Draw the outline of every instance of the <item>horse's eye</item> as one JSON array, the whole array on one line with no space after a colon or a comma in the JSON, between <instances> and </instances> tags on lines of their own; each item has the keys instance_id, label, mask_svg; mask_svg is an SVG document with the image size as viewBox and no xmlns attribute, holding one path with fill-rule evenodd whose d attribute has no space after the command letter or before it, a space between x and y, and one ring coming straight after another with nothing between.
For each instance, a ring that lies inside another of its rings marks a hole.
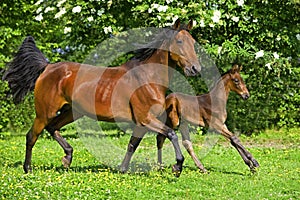
<instances>
[{"instance_id":1,"label":"horse's eye","mask_svg":"<svg viewBox=\"0 0 300 200\"><path fill-rule=\"evenodd\" d=\"M236 83L236 84L240 81L236 78L233 79L234 83Z\"/></svg>"},{"instance_id":2,"label":"horse's eye","mask_svg":"<svg viewBox=\"0 0 300 200\"><path fill-rule=\"evenodd\" d=\"M184 42L181 40L177 40L177 42L176 40L177 44L182 44Z\"/></svg>"}]
</instances>

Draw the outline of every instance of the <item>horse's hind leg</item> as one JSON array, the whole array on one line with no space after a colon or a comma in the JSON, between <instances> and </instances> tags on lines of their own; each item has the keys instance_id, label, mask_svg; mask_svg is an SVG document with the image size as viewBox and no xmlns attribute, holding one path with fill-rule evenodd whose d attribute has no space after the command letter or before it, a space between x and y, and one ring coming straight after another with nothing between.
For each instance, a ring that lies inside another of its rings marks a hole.
<instances>
[{"instance_id":1,"label":"horse's hind leg","mask_svg":"<svg viewBox=\"0 0 300 200\"><path fill-rule=\"evenodd\" d=\"M46 122L38 118L35 118L34 123L32 127L29 131L26 136L26 148L25 161L23 167L25 173L31 172L32 171L31 164L32 153L32 149L36 142L38 138L45 126Z\"/></svg>"},{"instance_id":2,"label":"horse's hind leg","mask_svg":"<svg viewBox=\"0 0 300 200\"><path fill-rule=\"evenodd\" d=\"M134 131L133 129L133 134L131 137L128 145L126 154L121 165L121 169L120 169L122 173L124 173L128 170L130 161L134 153L141 141L143 137L147 131L147 129L143 127L141 127L135 126Z\"/></svg>"},{"instance_id":3,"label":"horse's hind leg","mask_svg":"<svg viewBox=\"0 0 300 200\"><path fill-rule=\"evenodd\" d=\"M207 173L207 171L204 167L203 165L197 157L194 151L190 137L189 133L188 124L185 122L184 122L180 125L179 129L182 135L182 143L185 148L188 152L189 154L192 158L195 164L200 170L203 173Z\"/></svg>"},{"instance_id":4,"label":"horse's hind leg","mask_svg":"<svg viewBox=\"0 0 300 200\"><path fill-rule=\"evenodd\" d=\"M65 155L62 159L62 164L63 162L64 167L68 168L71 165L72 161L73 148L72 147L61 135L59 131L61 127L72 122L77 119L81 117L82 116L78 114L74 115L74 114L71 107L67 106L62 109L61 108L61 113L52 120L46 127L46 129L51 135L59 144L63 149L65 153Z\"/></svg>"}]
</instances>

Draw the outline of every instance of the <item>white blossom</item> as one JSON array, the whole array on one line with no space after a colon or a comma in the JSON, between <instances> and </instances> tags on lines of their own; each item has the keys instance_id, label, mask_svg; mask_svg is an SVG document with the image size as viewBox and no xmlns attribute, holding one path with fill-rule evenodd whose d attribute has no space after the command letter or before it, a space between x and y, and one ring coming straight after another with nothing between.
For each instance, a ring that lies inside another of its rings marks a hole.
<instances>
[{"instance_id":1,"label":"white blossom","mask_svg":"<svg viewBox=\"0 0 300 200\"><path fill-rule=\"evenodd\" d=\"M155 9L157 9L159 6L159 4L152 4L151 7Z\"/></svg>"},{"instance_id":2,"label":"white blossom","mask_svg":"<svg viewBox=\"0 0 300 200\"><path fill-rule=\"evenodd\" d=\"M60 10L58 13L57 12L54 18L59 18L66 13L66 9L65 8L63 8L61 9Z\"/></svg>"},{"instance_id":3,"label":"white blossom","mask_svg":"<svg viewBox=\"0 0 300 200\"><path fill-rule=\"evenodd\" d=\"M264 52L265 51L261 50L255 53L255 59L257 59L264 56Z\"/></svg>"},{"instance_id":4,"label":"white blossom","mask_svg":"<svg viewBox=\"0 0 300 200\"><path fill-rule=\"evenodd\" d=\"M64 34L66 34L70 32L71 32L71 27L65 27L64 30Z\"/></svg>"},{"instance_id":5,"label":"white blossom","mask_svg":"<svg viewBox=\"0 0 300 200\"><path fill-rule=\"evenodd\" d=\"M37 14L41 12L42 11L42 7L39 7L36 11Z\"/></svg>"},{"instance_id":6,"label":"white blossom","mask_svg":"<svg viewBox=\"0 0 300 200\"><path fill-rule=\"evenodd\" d=\"M56 8L52 7L47 7L44 12L45 13L50 12L48 11L52 11Z\"/></svg>"},{"instance_id":7,"label":"white blossom","mask_svg":"<svg viewBox=\"0 0 300 200\"><path fill-rule=\"evenodd\" d=\"M161 5L156 9L160 12L166 12L168 8L167 4L166 6Z\"/></svg>"},{"instance_id":8,"label":"white blossom","mask_svg":"<svg viewBox=\"0 0 300 200\"><path fill-rule=\"evenodd\" d=\"M279 56L276 51L275 53L274 51L273 55L275 59L279 59Z\"/></svg>"},{"instance_id":9,"label":"white blossom","mask_svg":"<svg viewBox=\"0 0 300 200\"><path fill-rule=\"evenodd\" d=\"M62 0L58 2L57 7L61 7L62 4L66 2L66 0Z\"/></svg>"},{"instance_id":10,"label":"white blossom","mask_svg":"<svg viewBox=\"0 0 300 200\"><path fill-rule=\"evenodd\" d=\"M253 21L254 23L258 22L258 19L254 19Z\"/></svg>"},{"instance_id":11,"label":"white blossom","mask_svg":"<svg viewBox=\"0 0 300 200\"><path fill-rule=\"evenodd\" d=\"M234 16L231 18L234 22L238 22L239 21L239 17Z\"/></svg>"},{"instance_id":12,"label":"white blossom","mask_svg":"<svg viewBox=\"0 0 300 200\"><path fill-rule=\"evenodd\" d=\"M218 54L221 54L222 48L222 46L219 46L218 49Z\"/></svg>"},{"instance_id":13,"label":"white blossom","mask_svg":"<svg viewBox=\"0 0 300 200\"><path fill-rule=\"evenodd\" d=\"M200 22L200 27L205 27L205 24L204 19L201 19Z\"/></svg>"},{"instance_id":14,"label":"white blossom","mask_svg":"<svg viewBox=\"0 0 300 200\"><path fill-rule=\"evenodd\" d=\"M220 19L221 15L221 12L219 10L215 10L213 14L213 17L210 18L212 19L214 23L218 23Z\"/></svg>"},{"instance_id":15,"label":"white blossom","mask_svg":"<svg viewBox=\"0 0 300 200\"><path fill-rule=\"evenodd\" d=\"M149 8L148 11L148 13L152 13L153 9L152 11L152 8Z\"/></svg>"},{"instance_id":16,"label":"white blossom","mask_svg":"<svg viewBox=\"0 0 300 200\"><path fill-rule=\"evenodd\" d=\"M270 70L273 69L271 67L271 63L267 63L265 66Z\"/></svg>"},{"instance_id":17,"label":"white blossom","mask_svg":"<svg viewBox=\"0 0 300 200\"><path fill-rule=\"evenodd\" d=\"M43 18L42 14L40 14L36 16L35 19L35 20L40 21L43 19Z\"/></svg>"},{"instance_id":18,"label":"white blossom","mask_svg":"<svg viewBox=\"0 0 300 200\"><path fill-rule=\"evenodd\" d=\"M297 34L296 36L297 40L300 40L300 34Z\"/></svg>"},{"instance_id":19,"label":"white blossom","mask_svg":"<svg viewBox=\"0 0 300 200\"><path fill-rule=\"evenodd\" d=\"M161 16L157 15L157 19L160 21L161 20Z\"/></svg>"},{"instance_id":20,"label":"white blossom","mask_svg":"<svg viewBox=\"0 0 300 200\"><path fill-rule=\"evenodd\" d=\"M173 0L166 0L167 5L168 4L173 2Z\"/></svg>"},{"instance_id":21,"label":"white blossom","mask_svg":"<svg viewBox=\"0 0 300 200\"><path fill-rule=\"evenodd\" d=\"M106 27L104 27L104 33L107 34L112 32L112 27L110 26Z\"/></svg>"},{"instance_id":22,"label":"white blossom","mask_svg":"<svg viewBox=\"0 0 300 200\"><path fill-rule=\"evenodd\" d=\"M243 6L244 4L244 0L237 0L238 7L239 6Z\"/></svg>"},{"instance_id":23,"label":"white blossom","mask_svg":"<svg viewBox=\"0 0 300 200\"><path fill-rule=\"evenodd\" d=\"M39 0L33 5L37 5L36 6L41 4L43 1L44 0Z\"/></svg>"},{"instance_id":24,"label":"white blossom","mask_svg":"<svg viewBox=\"0 0 300 200\"><path fill-rule=\"evenodd\" d=\"M90 22L92 22L94 20L93 16L91 16L86 19Z\"/></svg>"},{"instance_id":25,"label":"white blossom","mask_svg":"<svg viewBox=\"0 0 300 200\"><path fill-rule=\"evenodd\" d=\"M81 11L81 7L79 6L77 6L73 8L72 11L74 13L80 13Z\"/></svg>"}]
</instances>

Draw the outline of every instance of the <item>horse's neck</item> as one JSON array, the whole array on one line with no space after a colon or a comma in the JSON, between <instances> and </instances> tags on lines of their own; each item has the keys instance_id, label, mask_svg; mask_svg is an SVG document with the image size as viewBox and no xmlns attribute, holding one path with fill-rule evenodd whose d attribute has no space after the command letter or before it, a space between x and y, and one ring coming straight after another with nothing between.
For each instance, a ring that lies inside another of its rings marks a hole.
<instances>
[{"instance_id":1,"label":"horse's neck","mask_svg":"<svg viewBox=\"0 0 300 200\"><path fill-rule=\"evenodd\" d=\"M229 79L226 75L222 77L221 77L213 88L210 92L211 100L215 102L212 103L219 105L218 106L225 108L223 109L226 109L226 106L230 90L229 86L228 88L228 83Z\"/></svg>"}]
</instances>

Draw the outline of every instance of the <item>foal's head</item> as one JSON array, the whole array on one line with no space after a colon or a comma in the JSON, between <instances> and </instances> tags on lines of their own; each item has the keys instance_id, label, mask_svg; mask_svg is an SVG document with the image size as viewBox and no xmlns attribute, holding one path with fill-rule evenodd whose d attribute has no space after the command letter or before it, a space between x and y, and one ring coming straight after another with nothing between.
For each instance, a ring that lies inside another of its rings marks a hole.
<instances>
[{"instance_id":1,"label":"foal's head","mask_svg":"<svg viewBox=\"0 0 300 200\"><path fill-rule=\"evenodd\" d=\"M235 92L241 96L244 100L248 99L250 96L250 95L246 86L240 74L240 71L242 68L243 67L236 64L234 64L232 68L229 72L230 78L229 84L230 90Z\"/></svg>"},{"instance_id":2,"label":"foal's head","mask_svg":"<svg viewBox=\"0 0 300 200\"><path fill-rule=\"evenodd\" d=\"M172 29L176 31L176 33L170 42L169 49L170 55L172 60L175 61L178 66L182 68L187 76L194 76L198 74L200 72L201 68L200 64L197 57L194 46L195 44L195 40L191 35L189 32L192 29L193 23L192 19L187 25L180 25L180 20L176 20L176 21L172 27Z\"/></svg>"}]
</instances>

